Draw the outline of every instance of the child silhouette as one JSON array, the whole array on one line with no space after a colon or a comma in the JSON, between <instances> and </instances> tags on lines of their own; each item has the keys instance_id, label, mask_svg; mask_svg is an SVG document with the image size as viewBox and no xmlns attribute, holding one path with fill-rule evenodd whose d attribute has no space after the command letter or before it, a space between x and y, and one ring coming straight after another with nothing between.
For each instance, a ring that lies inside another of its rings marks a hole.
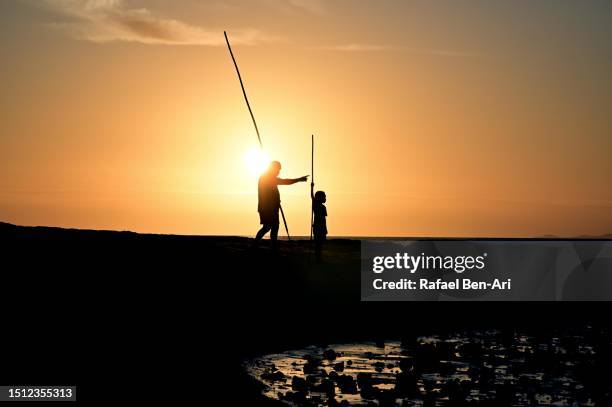
<instances>
[{"instance_id":1,"label":"child silhouette","mask_svg":"<svg viewBox=\"0 0 612 407\"><path fill-rule=\"evenodd\" d=\"M311 190L312 208L314 215L314 219L312 229L315 245L315 252L317 261L321 261L321 254L323 242L326 240L327 230L326 222L327 212L325 205L326 201L326 196L325 192L321 191L314 192L314 181L311 184Z\"/></svg>"}]
</instances>

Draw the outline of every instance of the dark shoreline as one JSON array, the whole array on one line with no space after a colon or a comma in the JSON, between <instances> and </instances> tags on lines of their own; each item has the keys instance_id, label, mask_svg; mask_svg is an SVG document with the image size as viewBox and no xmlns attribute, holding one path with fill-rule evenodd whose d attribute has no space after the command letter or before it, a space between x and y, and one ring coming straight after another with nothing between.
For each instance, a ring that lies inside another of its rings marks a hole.
<instances>
[{"instance_id":1,"label":"dark shoreline","mask_svg":"<svg viewBox=\"0 0 612 407\"><path fill-rule=\"evenodd\" d=\"M481 328L539 330L548 332L567 327L581 327L587 324L609 328L609 303L594 302L448 303L431 302L367 303L360 302L360 242L355 240L330 240L326 246L323 264L315 264L308 241L280 242L280 250L275 255L264 243L260 249L252 249L248 238L159 235L145 235L129 232L96 231L14 226L0 223L0 237L8 266L5 276L2 304L15 325L1 343L5 348L16 350L7 357L0 381L77 383L82 399L100 400L96 390L110 379L124 384L136 380L141 386L194 385L185 395L193 395L202 386L211 386L231 396L223 404L251 405L258 402L269 403L258 396L257 385L245 377L240 365L245 358L316 344L371 341ZM201 373L191 373L190 369L202 370L203 366L214 369L215 377L205 379ZM53 349L55 359L38 359L40 351ZM161 397L176 401L173 395L162 391ZM134 395L126 388L122 394L128 400ZM31 324L34 315L39 324Z\"/></svg>"}]
</instances>

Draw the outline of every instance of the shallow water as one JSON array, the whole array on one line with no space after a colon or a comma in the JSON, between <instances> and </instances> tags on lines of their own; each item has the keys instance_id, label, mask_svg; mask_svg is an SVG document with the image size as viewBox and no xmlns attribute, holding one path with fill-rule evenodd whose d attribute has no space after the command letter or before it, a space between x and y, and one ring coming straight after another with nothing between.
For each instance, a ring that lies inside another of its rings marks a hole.
<instances>
[{"instance_id":1,"label":"shallow water","mask_svg":"<svg viewBox=\"0 0 612 407\"><path fill-rule=\"evenodd\" d=\"M356 405L441 406L453 405L459 400L476 403L488 401L496 403L509 402L514 406L543 405L566 406L594 406L576 374L575 364L592 363L593 349L580 335L569 338L550 337L544 340L520 334L503 339L499 331L479 331L449 335L444 337L432 336L414 338L407 343L393 340L382 343L357 343L335 344L324 348L315 346L268 355L245 361L244 370L264 385L263 395L293 405ZM577 344L569 351L562 342Z\"/></svg>"}]
</instances>

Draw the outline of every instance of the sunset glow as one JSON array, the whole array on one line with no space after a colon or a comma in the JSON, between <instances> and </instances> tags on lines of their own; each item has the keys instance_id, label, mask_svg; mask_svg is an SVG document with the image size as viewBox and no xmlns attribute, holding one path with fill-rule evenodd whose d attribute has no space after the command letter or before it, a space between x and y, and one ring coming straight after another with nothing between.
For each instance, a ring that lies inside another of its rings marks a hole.
<instances>
[{"instance_id":1,"label":"sunset glow","mask_svg":"<svg viewBox=\"0 0 612 407\"><path fill-rule=\"evenodd\" d=\"M270 159L282 162L281 178L310 175L310 134L316 136L315 184L327 193L330 236L485 236L594 235L612 232L612 109L612 4L571 2L555 8L554 2L478 2L478 7L448 0L443 7L435 2L287 2L277 1L229 2L225 8L206 2L125 1L80 3L49 0L3 2L0 6L0 53L2 58L0 110L0 220L18 224L196 234L253 235L258 228L256 176ZM305 183L280 190L289 226L295 235L309 235L310 187ZM268 156L260 156L256 136L222 35L228 31ZM139 24L121 24L136 19Z\"/></svg>"},{"instance_id":2,"label":"sunset glow","mask_svg":"<svg viewBox=\"0 0 612 407\"><path fill-rule=\"evenodd\" d=\"M252 148L245 153L244 158L244 163L249 175L258 177L260 175L268 168L270 161L269 157L265 151L259 148Z\"/></svg>"}]
</instances>

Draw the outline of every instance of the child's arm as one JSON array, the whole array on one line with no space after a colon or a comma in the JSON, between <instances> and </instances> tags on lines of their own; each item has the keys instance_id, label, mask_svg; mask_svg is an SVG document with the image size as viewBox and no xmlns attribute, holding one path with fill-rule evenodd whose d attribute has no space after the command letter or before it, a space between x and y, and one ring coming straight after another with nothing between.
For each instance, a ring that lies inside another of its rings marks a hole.
<instances>
[{"instance_id":1,"label":"child's arm","mask_svg":"<svg viewBox=\"0 0 612 407\"><path fill-rule=\"evenodd\" d=\"M311 199L314 200L314 182L311 182Z\"/></svg>"}]
</instances>

